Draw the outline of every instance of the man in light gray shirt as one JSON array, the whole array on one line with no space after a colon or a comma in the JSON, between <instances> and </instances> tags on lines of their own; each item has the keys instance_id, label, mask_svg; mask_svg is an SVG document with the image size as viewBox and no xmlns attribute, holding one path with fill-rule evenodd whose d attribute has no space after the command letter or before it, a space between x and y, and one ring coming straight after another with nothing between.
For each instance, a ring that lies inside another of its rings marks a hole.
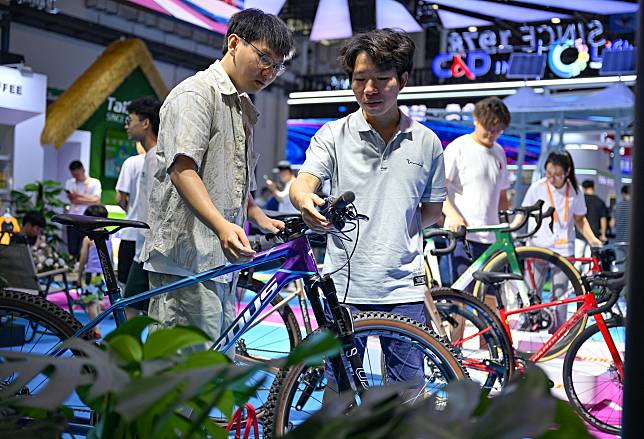
<instances>
[{"instance_id":1,"label":"man in light gray shirt","mask_svg":"<svg viewBox=\"0 0 644 439\"><path fill-rule=\"evenodd\" d=\"M355 205L358 212L369 216L369 221L361 224L359 236L351 263L350 283L347 278L346 254L340 240L333 236L328 239L324 271L332 274L341 301L351 305L353 311L385 311L403 315L425 323L424 306L425 273L423 267L423 244L422 229L436 222L440 216L446 193L441 143L432 131L403 114L397 107L398 94L408 81L415 47L413 41L403 33L384 28L353 37L341 50L341 60L361 109L345 118L325 124L312 139L306 159L290 191L291 200L311 229L322 232L330 230L331 225L316 209L325 202L314 193L325 180L330 180L332 196L351 190L356 194ZM413 379L422 368L422 355L398 355L397 349L408 349L408 345L395 342L382 342L392 380L399 381ZM355 241L357 235L354 231L347 234Z\"/></svg>"},{"instance_id":2,"label":"man in light gray shirt","mask_svg":"<svg viewBox=\"0 0 644 439\"><path fill-rule=\"evenodd\" d=\"M289 30L279 18L256 9L246 9L232 16L224 43L222 59L176 86L166 99L161 110L161 122L157 147L159 166L155 173L149 207L150 235L146 238L141 257L145 269L150 271L149 280L152 289L167 284L180 278L220 266L228 261L235 263L250 260L254 253L242 228L247 217L264 232L276 232L284 226L282 222L268 218L254 202L250 193L255 184L254 171L257 159L253 149L253 127L259 115L247 94L260 92L285 70L284 63L292 53L293 41ZM150 299L149 315L165 325L196 325L215 339L235 318L234 295L236 279L230 276L184 288Z\"/></svg>"}]
</instances>

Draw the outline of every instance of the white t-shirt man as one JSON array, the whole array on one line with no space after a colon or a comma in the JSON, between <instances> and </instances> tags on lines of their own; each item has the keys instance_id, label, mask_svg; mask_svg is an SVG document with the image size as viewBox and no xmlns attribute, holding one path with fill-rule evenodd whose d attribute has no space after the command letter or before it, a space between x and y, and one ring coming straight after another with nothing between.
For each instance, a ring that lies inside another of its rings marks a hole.
<instances>
[{"instance_id":1,"label":"white t-shirt man","mask_svg":"<svg viewBox=\"0 0 644 439\"><path fill-rule=\"evenodd\" d=\"M128 194L128 207L125 218L127 220L140 220L137 200L139 179L143 167L145 156L144 154L138 154L125 160L121 168L116 185L116 190ZM125 228L120 233L121 240L136 241L139 229L131 228Z\"/></svg>"},{"instance_id":2,"label":"white t-shirt man","mask_svg":"<svg viewBox=\"0 0 644 439\"><path fill-rule=\"evenodd\" d=\"M529 245L550 249L566 257L573 256L575 240L575 216L585 215L587 211L583 192L579 187L576 192L568 180L562 187L558 189L548 182L545 177L531 184L521 205L526 206L533 205L538 200L545 201L544 211L551 206L555 208L556 216L553 217L554 225L551 233L549 219L545 220L539 230L529 239ZM529 229L535 227L532 219Z\"/></svg>"},{"instance_id":3,"label":"white t-shirt man","mask_svg":"<svg viewBox=\"0 0 644 439\"><path fill-rule=\"evenodd\" d=\"M288 182L285 185L283 190L278 192L279 195L282 196L282 201L279 202L278 207L278 211L281 213L286 213L299 214L299 212L293 205L290 199L289 194L291 184L295 181L295 177Z\"/></svg>"},{"instance_id":4,"label":"white t-shirt man","mask_svg":"<svg viewBox=\"0 0 644 439\"><path fill-rule=\"evenodd\" d=\"M444 153L445 170L449 197L452 203L467 223L468 227L482 226L499 224L498 214L500 194L503 190L507 190L510 186L509 174L507 168L507 160L503 148L496 142L489 148L475 141L471 134L466 134L456 139L447 146ZM468 240L488 244L493 242L495 235L491 232L468 234ZM446 223L446 228L451 225Z\"/></svg>"},{"instance_id":5,"label":"white t-shirt man","mask_svg":"<svg viewBox=\"0 0 644 439\"><path fill-rule=\"evenodd\" d=\"M79 182L74 178L68 179L65 184L65 190L82 195L96 196L100 199L102 191L102 187L99 180L88 176L83 182ZM69 212L67 213L82 215L89 204L70 204Z\"/></svg>"}]
</instances>

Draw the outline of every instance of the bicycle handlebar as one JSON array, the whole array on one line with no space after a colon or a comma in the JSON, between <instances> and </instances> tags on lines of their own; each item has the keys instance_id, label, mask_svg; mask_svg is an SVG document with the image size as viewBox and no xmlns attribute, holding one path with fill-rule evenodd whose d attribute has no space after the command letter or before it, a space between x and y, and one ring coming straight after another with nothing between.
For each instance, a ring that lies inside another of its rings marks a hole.
<instances>
[{"instance_id":1,"label":"bicycle handlebar","mask_svg":"<svg viewBox=\"0 0 644 439\"><path fill-rule=\"evenodd\" d=\"M320 207L319 211L323 215L339 230L343 229L347 220L368 220L367 216L356 213L354 208L351 205L355 199L355 193L348 191L335 198L329 197L324 205ZM282 242L286 242L305 233L309 229L300 215L289 219L285 220L285 228L281 231L275 234L271 233L261 236L258 245L259 249L269 248L275 245L277 239Z\"/></svg>"},{"instance_id":2,"label":"bicycle handlebar","mask_svg":"<svg viewBox=\"0 0 644 439\"><path fill-rule=\"evenodd\" d=\"M442 236L446 238L450 241L448 245L445 249L434 249L429 252L435 256L448 254L454 251L457 241L464 241L466 234L467 229L463 226L460 226L456 232L446 229L431 229L424 231L423 235L425 239L429 239Z\"/></svg>"},{"instance_id":3,"label":"bicycle handlebar","mask_svg":"<svg viewBox=\"0 0 644 439\"><path fill-rule=\"evenodd\" d=\"M550 207L544 212L542 212L543 205L545 204L543 200L537 200L537 202L531 206L519 207L515 209L506 211L501 213L509 222L509 215L521 214L522 218L520 223L508 229L508 233L515 232L523 228L530 218L534 219L536 224L533 230L520 234L515 235L514 239L526 239L532 236L541 228L543 220L547 218L552 217L555 211L554 207ZM554 223L551 220L550 227L551 231L552 231Z\"/></svg>"},{"instance_id":4,"label":"bicycle handlebar","mask_svg":"<svg viewBox=\"0 0 644 439\"><path fill-rule=\"evenodd\" d=\"M593 310L589 311L587 315L591 316L609 311L616 303L619 297L619 293L626 284L626 278L624 273L604 272L598 275L591 281L593 285L603 288L609 292L609 297L607 302Z\"/></svg>"}]
</instances>

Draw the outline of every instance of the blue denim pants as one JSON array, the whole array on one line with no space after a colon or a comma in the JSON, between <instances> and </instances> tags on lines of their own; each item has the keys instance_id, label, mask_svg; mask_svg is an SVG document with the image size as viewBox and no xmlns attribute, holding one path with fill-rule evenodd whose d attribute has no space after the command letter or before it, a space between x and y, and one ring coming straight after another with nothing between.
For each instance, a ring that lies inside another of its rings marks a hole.
<instances>
[{"instance_id":1,"label":"blue denim pants","mask_svg":"<svg viewBox=\"0 0 644 439\"><path fill-rule=\"evenodd\" d=\"M387 368L387 376L388 382L424 382L423 354L415 350L410 350L409 342L389 339L382 337L380 342ZM424 308L424 302L414 302L412 303L373 305L355 304L349 304L352 313L371 311L379 311L397 314L408 317L420 323L426 323ZM360 358L364 359L366 337L356 338L356 344ZM335 381L335 377L331 370L330 362L326 362L326 373L327 383L333 385ZM330 310L325 302L325 314L331 319ZM368 376L370 371L366 371Z\"/></svg>"}]
</instances>

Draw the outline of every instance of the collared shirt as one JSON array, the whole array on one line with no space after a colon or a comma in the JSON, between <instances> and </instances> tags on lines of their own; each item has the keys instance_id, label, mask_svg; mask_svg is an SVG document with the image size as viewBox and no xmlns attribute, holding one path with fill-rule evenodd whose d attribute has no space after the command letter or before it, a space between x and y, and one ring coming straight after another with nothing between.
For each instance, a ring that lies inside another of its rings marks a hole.
<instances>
[{"instance_id":1,"label":"collared shirt","mask_svg":"<svg viewBox=\"0 0 644 439\"><path fill-rule=\"evenodd\" d=\"M187 79L174 88L166 99L160 111L160 126L157 147L157 157L159 164L155 174L149 203L148 222L150 226L149 239L145 240L141 256L142 262L155 257L155 266L180 267L185 272L196 273L223 265L226 261L216 234L197 217L182 198L170 180L169 170L179 155L187 156L195 162L198 172L213 203L226 220L237 225L242 225L246 216L249 191L254 189L254 170L257 159L253 151L252 132L259 115L247 94L239 94L220 63L218 60L208 68ZM146 264L145 268L158 271ZM176 274L171 271L162 271L168 274Z\"/></svg>"},{"instance_id":2,"label":"collared shirt","mask_svg":"<svg viewBox=\"0 0 644 439\"><path fill-rule=\"evenodd\" d=\"M137 220L148 223L149 203L151 189L153 185L155 172L158 166L157 152L157 147L155 146L143 155L144 159L142 169L139 176L137 188L138 195L137 200ZM135 240L136 242L134 260L139 263L144 242L148 235L148 229L131 229L136 231Z\"/></svg>"},{"instance_id":3,"label":"collared shirt","mask_svg":"<svg viewBox=\"0 0 644 439\"><path fill-rule=\"evenodd\" d=\"M360 223L359 237L356 230L347 233L354 242L343 242L329 235L323 270L328 273L341 269L332 275L341 301L343 299L347 281L347 267L340 269L346 262L344 243L350 255L357 237L357 246L351 261L350 283L346 302L356 304L386 304L422 301L425 287L416 276L423 276L422 250L423 242L420 203L441 202L445 200L446 194L442 148L438 137L428 128L402 114L398 130L387 144L365 119L361 109L345 118L327 123L315 134L307 151L306 160L300 171L316 176L322 181L331 179L331 194L337 196L346 191L352 191L356 194L355 204L357 211L368 216L370 221Z\"/></svg>"}]
</instances>

